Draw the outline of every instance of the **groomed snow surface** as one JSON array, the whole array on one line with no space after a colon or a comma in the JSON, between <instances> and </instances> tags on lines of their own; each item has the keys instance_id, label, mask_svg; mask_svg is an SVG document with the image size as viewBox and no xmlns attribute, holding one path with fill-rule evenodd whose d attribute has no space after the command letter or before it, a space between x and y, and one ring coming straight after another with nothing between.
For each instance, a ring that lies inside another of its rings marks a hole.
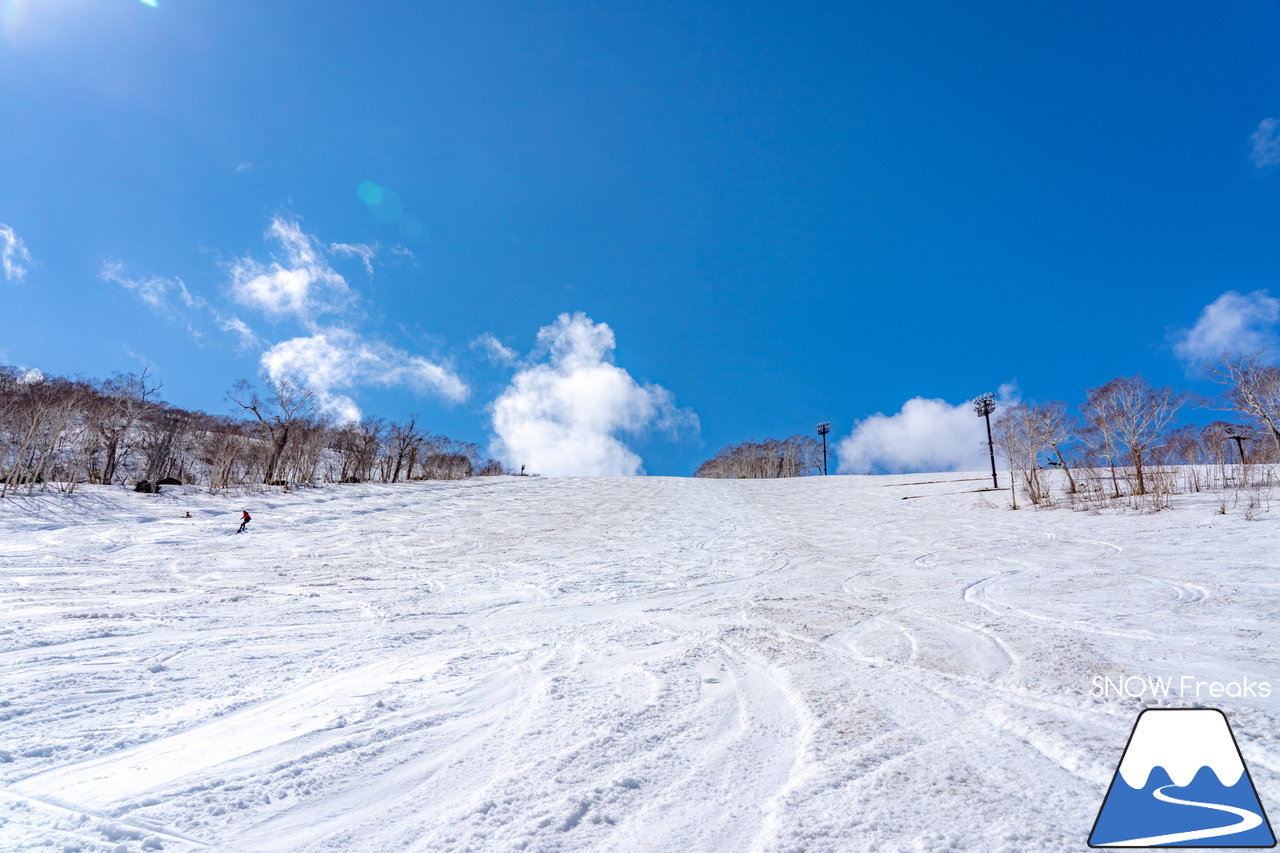
<instances>
[{"instance_id":1,"label":"groomed snow surface","mask_svg":"<svg viewBox=\"0 0 1280 853\"><path fill-rule=\"evenodd\" d=\"M1199 700L1226 711L1265 808L1280 815L1277 637L1280 549L1276 513L1218 515L1218 495L1183 495L1161 513L1008 510L1008 492L983 492L979 473L755 481L495 478L453 483L342 486L230 497L171 489L156 497L107 486L0 502L0 849L86 851L648 851L1081 851L1144 699L1093 696L1093 676L1190 676L1207 681L1270 681L1273 696ZM241 508L255 516L246 535L233 535Z\"/></svg>"}]
</instances>

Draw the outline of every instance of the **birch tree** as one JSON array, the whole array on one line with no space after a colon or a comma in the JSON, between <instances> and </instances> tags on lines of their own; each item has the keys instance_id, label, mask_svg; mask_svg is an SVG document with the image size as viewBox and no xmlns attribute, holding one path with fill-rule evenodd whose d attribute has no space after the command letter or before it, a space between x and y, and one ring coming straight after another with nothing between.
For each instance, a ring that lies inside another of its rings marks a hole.
<instances>
[{"instance_id":1,"label":"birch tree","mask_svg":"<svg viewBox=\"0 0 1280 853\"><path fill-rule=\"evenodd\" d=\"M112 484L123 453L127 453L127 443L130 432L139 419L155 405L154 399L162 385L149 377L149 366L139 375L118 372L97 385L98 397L87 414L103 443L105 455L99 481L106 486Z\"/></svg>"},{"instance_id":2,"label":"birch tree","mask_svg":"<svg viewBox=\"0 0 1280 853\"><path fill-rule=\"evenodd\" d=\"M1042 504L1047 494L1040 480L1037 461L1040 451L1045 445L1042 423L1031 406L1020 403L1003 409L994 423L994 441L1001 454L1009 461L1011 469L1017 469L1029 498L1034 505ZM1011 488L1016 487L1016 483L1011 483Z\"/></svg>"},{"instance_id":3,"label":"birch tree","mask_svg":"<svg viewBox=\"0 0 1280 853\"><path fill-rule=\"evenodd\" d=\"M1269 434L1278 452L1280 452L1280 367L1261 363L1263 352L1259 351L1247 356L1232 358L1225 352L1219 364L1208 368L1206 373L1214 382L1226 386L1222 396L1228 407L1252 419Z\"/></svg>"},{"instance_id":4,"label":"birch tree","mask_svg":"<svg viewBox=\"0 0 1280 853\"><path fill-rule=\"evenodd\" d=\"M1140 376L1114 379L1102 386L1086 390L1087 402L1081 406L1081 414L1102 437L1113 461L1117 450L1123 450L1134 470L1136 495L1146 494L1145 465L1151 449L1191 395L1185 392L1177 393L1168 387L1154 388Z\"/></svg>"},{"instance_id":5,"label":"birch tree","mask_svg":"<svg viewBox=\"0 0 1280 853\"><path fill-rule=\"evenodd\" d=\"M1041 442L1054 452L1060 468L1066 475L1069 493L1074 494L1077 490L1073 476L1066 458L1062 452L1064 447L1076 439L1078 430L1075 418L1070 415L1066 403L1061 401L1050 401L1033 407L1031 415L1037 426Z\"/></svg>"},{"instance_id":6,"label":"birch tree","mask_svg":"<svg viewBox=\"0 0 1280 853\"><path fill-rule=\"evenodd\" d=\"M315 393L290 377L268 377L263 380L267 396L261 397L247 380L239 380L228 395L229 400L254 417L266 434L269 444L262 483L270 485L277 481L277 468L297 424L316 409Z\"/></svg>"}]
</instances>

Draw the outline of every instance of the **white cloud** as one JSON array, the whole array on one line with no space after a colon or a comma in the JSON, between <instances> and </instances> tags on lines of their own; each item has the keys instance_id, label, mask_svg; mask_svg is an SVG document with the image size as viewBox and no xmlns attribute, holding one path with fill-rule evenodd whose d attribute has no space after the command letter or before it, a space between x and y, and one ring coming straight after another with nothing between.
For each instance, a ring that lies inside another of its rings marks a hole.
<instances>
[{"instance_id":1,"label":"white cloud","mask_svg":"<svg viewBox=\"0 0 1280 853\"><path fill-rule=\"evenodd\" d=\"M13 228L4 224L0 224L0 265L3 269L6 280L20 282L25 279L27 269L23 264L32 262L31 256L21 238L17 236Z\"/></svg>"},{"instance_id":2,"label":"white cloud","mask_svg":"<svg viewBox=\"0 0 1280 853\"><path fill-rule=\"evenodd\" d=\"M231 293L240 303L259 309L272 318L291 316L310 325L321 314L339 310L349 304L353 298L344 278L331 268L320 252L314 239L303 233L297 221L275 217L264 236L279 242L284 252L283 263L278 260L264 266L250 257L241 258L232 265Z\"/></svg>"},{"instance_id":3,"label":"white cloud","mask_svg":"<svg viewBox=\"0 0 1280 853\"><path fill-rule=\"evenodd\" d=\"M1276 325L1280 318L1280 299L1269 296L1267 291L1262 290L1243 295L1235 291L1227 291L1203 309L1195 325L1189 330L1182 330L1174 335L1174 353L1190 372L1194 372L1204 361L1218 358L1225 352L1234 354L1251 353L1262 349L1275 347L1277 342Z\"/></svg>"},{"instance_id":4,"label":"white cloud","mask_svg":"<svg viewBox=\"0 0 1280 853\"><path fill-rule=\"evenodd\" d=\"M350 398L335 392L343 389L371 385L405 385L421 393L433 392L451 402L460 402L469 395L469 388L450 368L379 342L369 341L349 329L334 327L316 330L311 336L294 338L274 345L261 356L261 366L272 377L289 376L316 392L323 406L344 421L360 419L360 410Z\"/></svg>"},{"instance_id":5,"label":"white cloud","mask_svg":"<svg viewBox=\"0 0 1280 853\"><path fill-rule=\"evenodd\" d=\"M840 473L887 473L960 471L981 470L989 465L985 420L974 413L972 400L953 406L942 400L917 397L906 402L898 413L890 416L878 413L859 422L850 434L836 444ZM999 390L998 408L1016 403L1017 389L1011 385L1002 385Z\"/></svg>"},{"instance_id":6,"label":"white cloud","mask_svg":"<svg viewBox=\"0 0 1280 853\"><path fill-rule=\"evenodd\" d=\"M194 310L205 312L219 328L238 337L240 348L263 350L259 364L268 375L296 379L315 392L324 407L342 420L360 419L359 406L341 391L366 386L404 386L420 393L434 393L450 403L468 398L471 390L450 366L367 338L341 321L320 322L325 313L342 313L356 298L343 277L328 265L324 244L302 231L297 221L274 217L264 237L278 243L283 253L266 266L246 256L231 265L230 293L236 300L274 319L297 320L306 334L272 345L261 337L239 315L223 313L189 291L181 279L156 276L134 278L127 275L123 263L104 263L99 277L125 287L157 311L183 322L194 337L201 337L190 322ZM380 247L361 244L332 243L327 246L329 254L360 258L369 271Z\"/></svg>"},{"instance_id":7,"label":"white cloud","mask_svg":"<svg viewBox=\"0 0 1280 853\"><path fill-rule=\"evenodd\" d=\"M373 275L372 260L377 256L378 245L371 246L364 244L331 243L329 249L333 254L346 257L355 256L361 258L368 274Z\"/></svg>"},{"instance_id":8,"label":"white cloud","mask_svg":"<svg viewBox=\"0 0 1280 853\"><path fill-rule=\"evenodd\" d=\"M550 476L629 476L642 473L642 459L615 436L620 432L639 433L654 427L675 431L682 428L698 429L698 417L689 410L676 410L672 393L658 386L641 386L624 370L611 362L616 343L612 330L604 323L596 324L583 313L563 314L538 332L538 342L548 361L526 364L490 407L495 434L494 454L513 467L525 465L530 471Z\"/></svg>"},{"instance_id":9,"label":"white cloud","mask_svg":"<svg viewBox=\"0 0 1280 853\"><path fill-rule=\"evenodd\" d=\"M510 367L516 365L519 359L518 353L514 350L505 346L493 335L486 332L471 342L471 347L484 352L490 361L496 365Z\"/></svg>"},{"instance_id":10,"label":"white cloud","mask_svg":"<svg viewBox=\"0 0 1280 853\"><path fill-rule=\"evenodd\" d=\"M1257 128L1250 137L1252 148L1250 157L1255 166L1259 169L1266 169L1280 163L1280 122L1272 118L1266 118L1260 122Z\"/></svg>"},{"instance_id":11,"label":"white cloud","mask_svg":"<svg viewBox=\"0 0 1280 853\"><path fill-rule=\"evenodd\" d=\"M117 262L105 262L98 275L102 280L116 283L133 292L160 314L184 326L192 338L199 343L204 335L197 329L191 313L210 308L202 297L191 293L180 279L155 276L132 278L124 274L124 265ZM175 304L175 297L182 305Z\"/></svg>"},{"instance_id":12,"label":"white cloud","mask_svg":"<svg viewBox=\"0 0 1280 853\"><path fill-rule=\"evenodd\" d=\"M279 243L283 254L267 266L245 256L232 265L230 293L241 303L263 312L270 319L296 319L308 333L273 345L262 354L259 362L268 376L294 378L316 393L323 407L344 422L360 418L360 409L352 399L339 391L372 385L409 387L419 393L433 393L452 403L467 399L470 389L450 366L366 338L348 326L319 322L324 313L340 314L356 300L345 279L327 263L324 244L302 231L298 221L276 216L264 236ZM380 246L355 243L329 243L326 251L332 256L358 257L371 274ZM265 345L240 317L217 317L222 329L239 334L244 346Z\"/></svg>"},{"instance_id":13,"label":"white cloud","mask_svg":"<svg viewBox=\"0 0 1280 853\"><path fill-rule=\"evenodd\" d=\"M169 302L168 294L174 292L187 308L203 308L207 304L203 298L190 293L183 282L176 278L172 279L156 276L134 279L123 275L124 265L117 262L105 262L99 274L101 279L119 284L127 289L134 291L141 299L153 307L166 313L174 314L174 306Z\"/></svg>"},{"instance_id":14,"label":"white cloud","mask_svg":"<svg viewBox=\"0 0 1280 853\"><path fill-rule=\"evenodd\" d=\"M235 315L224 316L215 311L214 316L216 323L225 331L235 333L240 337L240 349L248 349L266 345L264 341L245 322Z\"/></svg>"}]
</instances>

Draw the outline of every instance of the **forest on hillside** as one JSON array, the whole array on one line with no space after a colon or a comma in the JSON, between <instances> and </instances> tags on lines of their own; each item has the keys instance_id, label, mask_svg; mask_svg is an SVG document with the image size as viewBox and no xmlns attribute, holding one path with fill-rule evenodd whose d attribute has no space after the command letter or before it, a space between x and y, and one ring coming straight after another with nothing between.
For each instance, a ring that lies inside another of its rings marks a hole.
<instances>
[{"instance_id":1,"label":"forest on hillside","mask_svg":"<svg viewBox=\"0 0 1280 853\"><path fill-rule=\"evenodd\" d=\"M353 423L337 423L323 411L314 392L293 380L265 378L260 389L242 379L227 393L229 415L180 408L161 399L161 384L148 373L117 373L103 380L46 376L38 371L0 366L0 498L22 488L73 492L78 484L128 484L146 492L168 484L200 485L213 491L251 486L453 479L506 473L500 462L484 456L479 446L428 431L415 415L398 422L369 417ZM1075 408L1062 401L995 406L989 394L975 401L975 415L991 406L992 443L1005 475L1014 479L1023 497L1038 507L1065 500L1078 507L1109 505L1122 500L1158 507L1177 491L1249 486L1269 487L1280 459L1280 369L1256 353L1206 366L1207 375L1223 389L1212 399L1150 384L1140 376L1122 377L1088 390ZM823 473L825 445L812 435L785 438L746 441L723 448L697 468L695 477L727 479L800 477ZM1178 414L1189 407L1229 413L1236 419L1178 425Z\"/></svg>"},{"instance_id":2,"label":"forest on hillside","mask_svg":"<svg viewBox=\"0 0 1280 853\"><path fill-rule=\"evenodd\" d=\"M1085 392L1085 399L1073 408L1063 401L1025 402L996 409L991 394L975 400L975 415L981 417L984 397L992 411L992 443L1006 475L1013 478L1025 499L1040 507L1064 500L1081 509L1124 501L1143 506L1166 506L1170 494L1216 488L1268 488L1275 480L1273 465L1280 462L1280 367L1265 363L1262 351L1247 356L1223 357L1216 365L1205 365L1206 376L1223 389L1216 397L1204 397L1166 387L1154 387L1140 376L1117 378ZM787 439L752 440L723 448L698 468L694 476L712 478L766 478L808 476L823 473L821 442L812 436L795 435ZM1230 414L1239 420L1215 420L1207 424L1178 424L1178 414L1191 407Z\"/></svg>"},{"instance_id":3,"label":"forest on hillside","mask_svg":"<svg viewBox=\"0 0 1280 853\"><path fill-rule=\"evenodd\" d=\"M427 431L414 416L393 423L369 416L356 423L338 424L320 409L315 393L294 381L265 379L261 390L242 380L226 396L237 416L190 410L169 404L160 397L161 384L148 374L117 373L103 381L47 376L39 372L0 365L0 498L22 488L73 492L78 484L130 484L145 492L170 484L200 485L215 490L252 486L376 481L386 483L427 479L453 479L504 473L501 463L483 456L478 446Z\"/></svg>"}]
</instances>

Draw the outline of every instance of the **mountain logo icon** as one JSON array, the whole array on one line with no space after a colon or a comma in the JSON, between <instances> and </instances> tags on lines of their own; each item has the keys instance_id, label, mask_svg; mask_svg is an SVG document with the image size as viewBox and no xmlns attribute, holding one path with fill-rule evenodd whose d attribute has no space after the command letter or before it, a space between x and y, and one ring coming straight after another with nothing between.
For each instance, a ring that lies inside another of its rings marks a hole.
<instances>
[{"instance_id":1,"label":"mountain logo icon","mask_svg":"<svg viewBox=\"0 0 1280 853\"><path fill-rule=\"evenodd\" d=\"M1136 847L1271 848L1277 843L1225 715L1216 709L1146 709L1139 715L1088 841L1090 848Z\"/></svg>"}]
</instances>

